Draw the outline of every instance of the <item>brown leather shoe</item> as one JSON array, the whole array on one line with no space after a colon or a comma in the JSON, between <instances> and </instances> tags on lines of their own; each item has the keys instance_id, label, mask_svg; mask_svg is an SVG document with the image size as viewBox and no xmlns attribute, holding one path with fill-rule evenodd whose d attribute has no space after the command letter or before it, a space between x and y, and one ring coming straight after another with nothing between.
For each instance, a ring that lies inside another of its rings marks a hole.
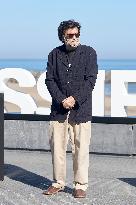
<instances>
[{"instance_id":1,"label":"brown leather shoe","mask_svg":"<svg viewBox=\"0 0 136 205\"><path fill-rule=\"evenodd\" d=\"M45 195L52 195L57 193L62 190L64 190L64 187L59 188L53 187L55 186L50 186L47 190L42 193Z\"/></svg>"},{"instance_id":2,"label":"brown leather shoe","mask_svg":"<svg viewBox=\"0 0 136 205\"><path fill-rule=\"evenodd\" d=\"M74 198L85 198L86 196L86 192L84 190L80 189L74 189L74 190L73 194Z\"/></svg>"}]
</instances>

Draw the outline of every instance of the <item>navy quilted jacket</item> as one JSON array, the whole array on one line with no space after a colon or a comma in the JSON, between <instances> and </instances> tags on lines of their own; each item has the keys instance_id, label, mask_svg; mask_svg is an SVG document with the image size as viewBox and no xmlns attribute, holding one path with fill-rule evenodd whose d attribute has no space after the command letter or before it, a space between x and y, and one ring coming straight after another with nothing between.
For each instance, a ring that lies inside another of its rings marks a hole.
<instances>
[{"instance_id":1,"label":"navy quilted jacket","mask_svg":"<svg viewBox=\"0 0 136 205\"><path fill-rule=\"evenodd\" d=\"M76 101L74 108L70 109L69 122L78 123L84 122L91 121L92 117L92 92L95 85L96 80L98 71L97 58L96 52L92 47L84 45L79 45L73 55L74 55L70 63L68 60L68 55L64 43L63 45L55 48L49 53L48 57L46 77L45 82L52 98L51 112L50 116L50 120L53 120L63 122L66 120L67 114L69 110L63 107L62 102L66 97L73 96Z\"/></svg>"}]
</instances>

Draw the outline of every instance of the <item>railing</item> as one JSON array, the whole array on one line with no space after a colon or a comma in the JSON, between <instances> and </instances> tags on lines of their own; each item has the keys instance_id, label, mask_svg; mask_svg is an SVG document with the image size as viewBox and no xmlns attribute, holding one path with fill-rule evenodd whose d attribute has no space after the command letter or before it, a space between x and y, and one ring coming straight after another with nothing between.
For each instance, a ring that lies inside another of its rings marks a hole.
<instances>
[{"instance_id":1,"label":"railing","mask_svg":"<svg viewBox=\"0 0 136 205\"><path fill-rule=\"evenodd\" d=\"M4 94L2 93L0 93L0 180L4 180Z\"/></svg>"},{"instance_id":2,"label":"railing","mask_svg":"<svg viewBox=\"0 0 136 205\"><path fill-rule=\"evenodd\" d=\"M103 117L97 116L92 116L92 121L90 122L94 123L98 123L113 124L136 124L136 117L113 117L101 116ZM32 114L19 114L5 113L4 116L4 120L18 120L35 121L49 121L50 118L49 115Z\"/></svg>"}]
</instances>

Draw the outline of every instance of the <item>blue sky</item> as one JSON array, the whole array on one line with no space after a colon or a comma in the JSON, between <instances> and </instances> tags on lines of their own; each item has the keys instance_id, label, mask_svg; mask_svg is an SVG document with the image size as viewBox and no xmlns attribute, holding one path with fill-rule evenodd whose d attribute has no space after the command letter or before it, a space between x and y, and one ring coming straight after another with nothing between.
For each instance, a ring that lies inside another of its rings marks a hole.
<instances>
[{"instance_id":1,"label":"blue sky","mask_svg":"<svg viewBox=\"0 0 136 205\"><path fill-rule=\"evenodd\" d=\"M57 36L57 28L62 20L74 19L80 22L82 27L81 30L81 43L89 45L95 48L99 59L136 59L136 0L87 0L82 1L76 0L67 0L69 1L60 0L0 0L0 59L5 58L40 58L42 59L47 58L48 53L55 47L61 44Z\"/></svg>"}]
</instances>

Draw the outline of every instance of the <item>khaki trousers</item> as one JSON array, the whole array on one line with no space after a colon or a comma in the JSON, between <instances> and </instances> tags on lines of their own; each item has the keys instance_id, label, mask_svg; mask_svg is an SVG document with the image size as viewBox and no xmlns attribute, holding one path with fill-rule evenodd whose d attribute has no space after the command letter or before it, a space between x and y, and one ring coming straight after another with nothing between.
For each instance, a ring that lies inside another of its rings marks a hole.
<instances>
[{"instance_id":1,"label":"khaki trousers","mask_svg":"<svg viewBox=\"0 0 136 205\"><path fill-rule=\"evenodd\" d=\"M54 181L53 186L60 187L64 187L65 185L66 173L66 153L68 140L70 140L72 149L73 163L74 178L73 187L77 189L81 189L86 190L88 186L88 178L89 156L89 148L91 133L91 121L89 121L85 123L76 124L72 123L68 123L68 117L64 123L63 123L56 121L50 121L50 137L49 141L51 149L52 156L53 172L53 177Z\"/></svg>"}]
</instances>

